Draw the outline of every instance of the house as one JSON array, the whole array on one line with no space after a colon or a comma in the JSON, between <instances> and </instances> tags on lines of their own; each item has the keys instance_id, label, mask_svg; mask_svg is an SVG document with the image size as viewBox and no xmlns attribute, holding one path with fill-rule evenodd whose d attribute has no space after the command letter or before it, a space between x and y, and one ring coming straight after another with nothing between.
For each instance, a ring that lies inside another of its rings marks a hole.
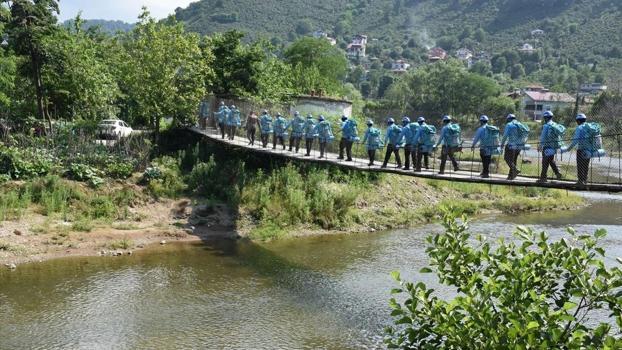
<instances>
[{"instance_id":1,"label":"house","mask_svg":"<svg viewBox=\"0 0 622 350\"><path fill-rule=\"evenodd\" d=\"M312 36L317 39L326 38L328 37L328 34L322 30L315 30L317 31L313 32Z\"/></svg>"},{"instance_id":2,"label":"house","mask_svg":"<svg viewBox=\"0 0 622 350\"><path fill-rule=\"evenodd\" d=\"M549 92L545 90L541 91L523 91L523 99L522 103L524 116L533 120L541 120L542 116L545 111L562 110L572 107L575 102L575 98L566 93Z\"/></svg>"},{"instance_id":3,"label":"house","mask_svg":"<svg viewBox=\"0 0 622 350\"><path fill-rule=\"evenodd\" d=\"M391 67L392 72L398 74L402 74L406 72L412 66L404 60L397 60L392 63L392 69Z\"/></svg>"},{"instance_id":4,"label":"house","mask_svg":"<svg viewBox=\"0 0 622 350\"><path fill-rule=\"evenodd\" d=\"M462 48L456 51L456 57L461 60L465 61L469 60L473 58L473 52L470 50L466 48Z\"/></svg>"},{"instance_id":5,"label":"house","mask_svg":"<svg viewBox=\"0 0 622 350\"><path fill-rule=\"evenodd\" d=\"M580 92L584 94L599 94L599 93L607 91L608 87L606 85L599 83L589 83L587 84L582 84L580 87Z\"/></svg>"},{"instance_id":6,"label":"house","mask_svg":"<svg viewBox=\"0 0 622 350\"><path fill-rule=\"evenodd\" d=\"M536 84L532 84L534 85L529 85L523 88L523 91L540 92L548 92L549 90L544 87L544 86Z\"/></svg>"},{"instance_id":7,"label":"house","mask_svg":"<svg viewBox=\"0 0 622 350\"><path fill-rule=\"evenodd\" d=\"M366 48L368 37L365 35L356 35L352 40L350 44L348 44L346 51L348 58L360 58L366 56Z\"/></svg>"},{"instance_id":8,"label":"house","mask_svg":"<svg viewBox=\"0 0 622 350\"><path fill-rule=\"evenodd\" d=\"M456 57L460 60L464 62L466 62L468 69L469 67L470 69L473 64L473 58L474 56L472 51L466 48L462 48L456 51Z\"/></svg>"},{"instance_id":9,"label":"house","mask_svg":"<svg viewBox=\"0 0 622 350\"><path fill-rule=\"evenodd\" d=\"M531 54L535 53L536 49L530 44L526 43L522 45L522 46L519 50L519 51L524 53Z\"/></svg>"},{"instance_id":10,"label":"house","mask_svg":"<svg viewBox=\"0 0 622 350\"><path fill-rule=\"evenodd\" d=\"M435 47L435 48L430 49L428 53L428 57L429 61L433 62L447 59L448 55L446 51L443 49L439 47Z\"/></svg>"},{"instance_id":11,"label":"house","mask_svg":"<svg viewBox=\"0 0 622 350\"><path fill-rule=\"evenodd\" d=\"M536 29L531 31L531 35L535 37L537 36L541 36L545 34L546 33L542 30L540 29Z\"/></svg>"},{"instance_id":12,"label":"house","mask_svg":"<svg viewBox=\"0 0 622 350\"><path fill-rule=\"evenodd\" d=\"M337 43L335 38L329 37L327 33L321 30L315 30L317 31L313 32L312 36L317 39L325 39L329 41L332 46L335 46L336 44Z\"/></svg>"}]
</instances>

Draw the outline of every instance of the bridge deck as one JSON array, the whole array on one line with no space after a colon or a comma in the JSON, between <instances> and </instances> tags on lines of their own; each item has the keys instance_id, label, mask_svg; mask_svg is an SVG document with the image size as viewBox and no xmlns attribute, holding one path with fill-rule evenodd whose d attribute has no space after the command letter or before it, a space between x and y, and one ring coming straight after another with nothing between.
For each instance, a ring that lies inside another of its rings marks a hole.
<instances>
[{"instance_id":1,"label":"bridge deck","mask_svg":"<svg viewBox=\"0 0 622 350\"><path fill-rule=\"evenodd\" d=\"M583 186L571 181L564 181L550 180L546 183L538 183L537 178L520 176L513 180L507 180L507 174L490 174L491 178L484 179L480 177L477 162L465 161L461 162L462 171L454 172L450 164L448 164L445 174L441 175L433 169L420 172L408 171L397 168L395 163L390 163L388 167L384 169L380 167L384 157L384 152L379 151L376 158L376 165L368 167L368 159L354 158L352 163L337 159L337 154L330 152L325 154L325 158L318 158L319 153L316 149L310 157L305 157L303 151L296 153L283 150L279 147L273 150L271 144L266 148L262 148L259 140L256 141L254 146L249 145L247 138L237 137L233 141L221 138L215 129L204 130L194 127L190 131L200 134L217 143L237 148L246 149L253 152L300 161L313 163L330 164L344 168L370 172L378 172L389 173L422 178L471 183L482 183L486 184L525 187L553 188L580 191L622 192L622 184L589 183L588 185Z\"/></svg>"}]
</instances>

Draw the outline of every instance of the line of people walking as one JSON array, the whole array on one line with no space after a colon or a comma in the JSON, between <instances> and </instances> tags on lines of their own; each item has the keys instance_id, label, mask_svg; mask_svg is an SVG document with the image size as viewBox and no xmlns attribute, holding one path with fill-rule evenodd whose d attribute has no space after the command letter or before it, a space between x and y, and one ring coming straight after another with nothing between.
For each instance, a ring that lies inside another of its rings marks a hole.
<instances>
[{"instance_id":1,"label":"line of people walking","mask_svg":"<svg viewBox=\"0 0 622 350\"><path fill-rule=\"evenodd\" d=\"M367 128L360 140L356 120L342 115L338 131L341 135L338 159L351 162L353 158L352 149L355 143L361 142L366 148L370 167L375 165L377 151L386 148L381 168L386 168L393 156L398 169L411 170L418 172L430 169L430 158L440 146L440 160L439 175L445 174L446 165L449 160L455 173L461 170L456 154L463 151L462 129L450 115L441 118L442 127L438 136L436 127L427 123L425 117L418 117L415 122L405 115L400 127L393 118L388 118L384 138L382 131L374 126L373 120L367 120ZM245 124L249 145L255 145L255 135L259 130L261 146L266 149L271 142L272 149L280 148L298 153L304 141L305 156L311 156L311 151L317 139L321 158L325 158L327 147L335 138L331 124L322 114L316 120L310 113L305 117L296 111L290 121L278 112L274 118L265 109L260 116L250 112ZM591 158L604 156L600 126L595 123L588 123L585 114L576 116L577 128L569 146L564 146L565 127L553 121L553 112L547 111L544 115L544 122L537 149L542 154L542 165L538 183L548 182L548 169L552 170L557 180L562 180L563 176L555 160L556 155L577 149L577 172L579 184L587 184ZM482 115L471 144L473 152L478 148L482 165L481 178L489 178L493 157L502 155L509 168L507 180L515 180L521 173L518 162L520 154L532 148L527 142L530 134L529 127L517 119L515 115L508 114L502 136L499 127L491 125L489 116ZM228 107L222 102L219 111L214 114L223 139L234 140L237 128L241 126L240 111L234 106ZM404 154L403 163L400 152L403 148Z\"/></svg>"}]
</instances>

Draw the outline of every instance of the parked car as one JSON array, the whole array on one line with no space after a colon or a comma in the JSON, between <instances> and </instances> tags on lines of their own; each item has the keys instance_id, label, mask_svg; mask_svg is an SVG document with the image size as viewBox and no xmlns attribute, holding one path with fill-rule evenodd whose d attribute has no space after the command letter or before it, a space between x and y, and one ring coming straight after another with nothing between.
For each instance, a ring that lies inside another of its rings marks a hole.
<instances>
[{"instance_id":1,"label":"parked car","mask_svg":"<svg viewBox=\"0 0 622 350\"><path fill-rule=\"evenodd\" d=\"M133 130L128 124L121 120L110 119L101 121L98 126L101 139L107 139L111 138L116 139L128 137L132 134Z\"/></svg>"}]
</instances>

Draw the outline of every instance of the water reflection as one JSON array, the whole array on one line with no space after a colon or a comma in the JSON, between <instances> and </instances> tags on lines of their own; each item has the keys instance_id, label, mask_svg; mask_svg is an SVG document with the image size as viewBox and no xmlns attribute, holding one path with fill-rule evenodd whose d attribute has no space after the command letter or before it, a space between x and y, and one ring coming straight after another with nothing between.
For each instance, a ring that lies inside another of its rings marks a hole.
<instances>
[{"instance_id":1,"label":"water reflection","mask_svg":"<svg viewBox=\"0 0 622 350\"><path fill-rule=\"evenodd\" d=\"M118 258L77 258L19 267L15 272L1 271L0 277L0 349L10 349L175 348L300 348L317 349L375 348L380 346L382 328L389 322L387 302L393 283L388 274L393 270L401 270L406 278L422 280L428 284L435 284L429 275L419 276L416 272L427 263L424 237L440 228L432 225L413 230L367 235L315 237L262 244L243 242L221 242L208 245L188 244L160 247L155 251ZM473 231L492 235L509 234L516 224L529 224L558 236L564 234L564 227L569 224L588 232L603 225L611 232L606 243L612 254L622 253L622 202L610 199L598 200L589 208L573 213L550 213L505 217L485 218L473 223ZM452 291L440 289L441 294L449 295Z\"/></svg>"}]
</instances>

